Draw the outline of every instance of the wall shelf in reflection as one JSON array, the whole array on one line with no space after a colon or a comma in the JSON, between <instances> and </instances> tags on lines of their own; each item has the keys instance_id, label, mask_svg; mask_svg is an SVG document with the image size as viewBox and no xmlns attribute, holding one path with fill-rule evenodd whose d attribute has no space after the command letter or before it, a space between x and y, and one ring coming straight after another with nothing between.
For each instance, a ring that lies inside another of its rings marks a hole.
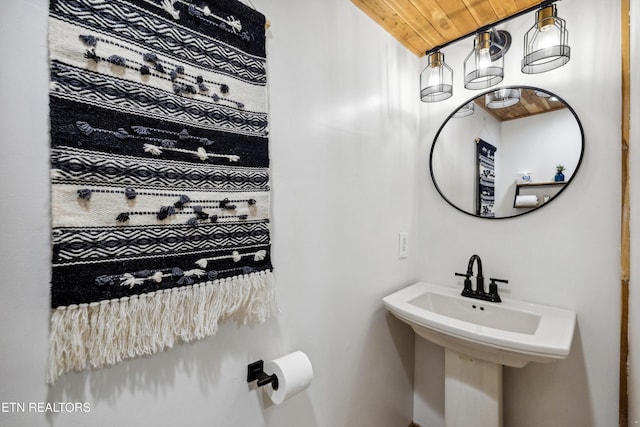
<instances>
[{"instance_id":1,"label":"wall shelf in reflection","mask_svg":"<svg viewBox=\"0 0 640 427\"><path fill-rule=\"evenodd\" d=\"M538 206L545 203L556 195L564 186L566 182L547 181L545 182L537 182L516 184L513 208L530 208ZM542 197L542 202L538 196L538 203L534 206L518 206L517 200L518 196L529 195L540 195L535 191L525 191L528 189L543 189L544 194L540 194Z\"/></svg>"}]
</instances>

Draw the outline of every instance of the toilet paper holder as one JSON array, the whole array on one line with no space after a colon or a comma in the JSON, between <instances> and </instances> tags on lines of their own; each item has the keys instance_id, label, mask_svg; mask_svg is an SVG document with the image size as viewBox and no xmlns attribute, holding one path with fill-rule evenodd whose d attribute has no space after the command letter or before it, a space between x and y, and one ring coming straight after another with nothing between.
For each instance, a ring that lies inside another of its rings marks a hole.
<instances>
[{"instance_id":1,"label":"toilet paper holder","mask_svg":"<svg viewBox=\"0 0 640 427\"><path fill-rule=\"evenodd\" d=\"M278 387L278 379L275 374L267 375L264 371L264 364L263 360L259 360L248 365L247 383L257 380L257 386L260 387L270 384L272 384L272 388L277 391Z\"/></svg>"}]
</instances>

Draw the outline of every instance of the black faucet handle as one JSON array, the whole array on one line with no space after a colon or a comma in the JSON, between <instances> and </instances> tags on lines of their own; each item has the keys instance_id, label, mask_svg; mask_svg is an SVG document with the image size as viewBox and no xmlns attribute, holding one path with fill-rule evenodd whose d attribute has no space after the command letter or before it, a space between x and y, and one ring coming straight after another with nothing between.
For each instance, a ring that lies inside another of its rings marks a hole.
<instances>
[{"instance_id":1,"label":"black faucet handle","mask_svg":"<svg viewBox=\"0 0 640 427\"><path fill-rule=\"evenodd\" d=\"M462 291L461 295L466 296L473 296L476 294L475 293L472 288L471 278L471 274L467 273L457 273L456 271L455 275L458 276L465 277L463 290Z\"/></svg>"},{"instance_id":2,"label":"black faucet handle","mask_svg":"<svg viewBox=\"0 0 640 427\"><path fill-rule=\"evenodd\" d=\"M489 290L488 297L489 301L496 302L501 302L501 299L498 293L498 286L496 282L503 283L508 283L508 280L502 279L490 278Z\"/></svg>"}]
</instances>

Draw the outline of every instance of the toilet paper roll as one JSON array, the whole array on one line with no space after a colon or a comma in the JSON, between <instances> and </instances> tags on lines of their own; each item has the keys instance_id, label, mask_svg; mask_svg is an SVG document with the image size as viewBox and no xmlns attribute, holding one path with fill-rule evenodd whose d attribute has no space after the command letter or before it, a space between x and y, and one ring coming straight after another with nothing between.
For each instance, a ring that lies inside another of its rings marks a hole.
<instances>
[{"instance_id":1,"label":"toilet paper roll","mask_svg":"<svg viewBox=\"0 0 640 427\"><path fill-rule=\"evenodd\" d=\"M518 195L516 198L515 203L515 207L534 207L538 205L538 197L535 195Z\"/></svg>"},{"instance_id":2,"label":"toilet paper roll","mask_svg":"<svg viewBox=\"0 0 640 427\"><path fill-rule=\"evenodd\" d=\"M301 351L297 351L265 363L264 371L270 374L275 374L278 379L278 387L275 391L271 385L266 387L266 392L271 400L276 404L280 404L289 398L303 391L310 385L313 375L313 369L310 361L306 354Z\"/></svg>"}]
</instances>

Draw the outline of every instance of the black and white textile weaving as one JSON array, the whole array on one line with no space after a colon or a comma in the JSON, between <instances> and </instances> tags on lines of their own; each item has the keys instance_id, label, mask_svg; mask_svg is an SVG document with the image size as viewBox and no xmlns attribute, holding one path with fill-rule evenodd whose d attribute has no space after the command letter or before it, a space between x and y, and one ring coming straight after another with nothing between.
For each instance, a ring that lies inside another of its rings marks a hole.
<instances>
[{"instance_id":1,"label":"black and white textile weaving","mask_svg":"<svg viewBox=\"0 0 640 427\"><path fill-rule=\"evenodd\" d=\"M48 382L53 382L64 372L114 364L128 358L149 355L173 346L217 333L218 322L232 317L240 322L264 322L275 310L275 294L270 257L268 120L264 15L234 0L51 0L49 14L52 240L51 328Z\"/></svg>"},{"instance_id":2,"label":"black and white textile weaving","mask_svg":"<svg viewBox=\"0 0 640 427\"><path fill-rule=\"evenodd\" d=\"M481 139L477 139L477 164L478 170L477 203L476 214L485 217L495 217L494 205L495 199L495 153L497 148L491 144Z\"/></svg>"}]
</instances>

